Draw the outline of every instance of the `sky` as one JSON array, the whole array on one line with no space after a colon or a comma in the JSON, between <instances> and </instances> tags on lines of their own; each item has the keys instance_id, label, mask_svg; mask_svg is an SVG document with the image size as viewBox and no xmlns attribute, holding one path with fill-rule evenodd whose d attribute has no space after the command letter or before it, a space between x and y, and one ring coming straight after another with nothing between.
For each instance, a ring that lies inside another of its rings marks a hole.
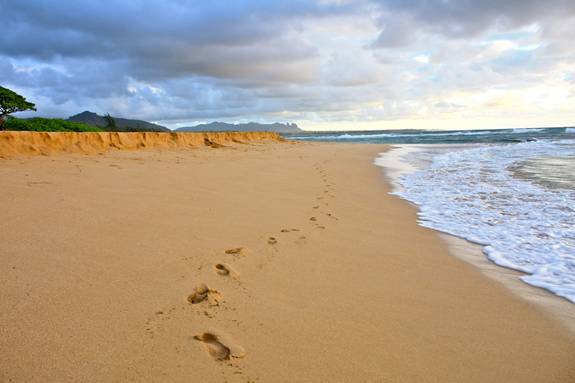
<instances>
[{"instance_id":1,"label":"sky","mask_svg":"<svg viewBox=\"0 0 575 383\"><path fill-rule=\"evenodd\" d=\"M103 114L151 121L172 128L213 121L238 122L295 122L305 130L376 129L463 129L575 125L575 0L209 0L0 0L0 85L16 91L37 105L38 111L21 113L15 116L67 117L86 110Z\"/></svg>"}]
</instances>

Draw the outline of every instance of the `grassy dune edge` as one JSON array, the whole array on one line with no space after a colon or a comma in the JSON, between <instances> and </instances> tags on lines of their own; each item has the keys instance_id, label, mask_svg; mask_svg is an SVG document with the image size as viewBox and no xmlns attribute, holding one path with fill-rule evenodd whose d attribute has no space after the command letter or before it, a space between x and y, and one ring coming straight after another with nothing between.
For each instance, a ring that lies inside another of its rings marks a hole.
<instances>
[{"instance_id":1,"label":"grassy dune edge","mask_svg":"<svg viewBox=\"0 0 575 383\"><path fill-rule=\"evenodd\" d=\"M259 141L272 141L276 142L283 141L282 137L277 133L269 132L220 132L174 133L142 132L135 133L111 132L17 132L8 131L0 133L0 156L5 157L20 155L49 155L61 153L93 154L114 150L167 149L182 149L206 146L217 147L233 143L243 143Z\"/></svg>"}]
</instances>

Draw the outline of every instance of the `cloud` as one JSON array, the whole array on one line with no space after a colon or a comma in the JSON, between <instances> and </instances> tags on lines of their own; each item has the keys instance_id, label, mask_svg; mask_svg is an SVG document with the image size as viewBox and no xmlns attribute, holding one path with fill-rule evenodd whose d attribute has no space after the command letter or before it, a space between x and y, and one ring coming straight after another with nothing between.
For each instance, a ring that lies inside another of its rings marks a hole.
<instances>
[{"instance_id":1,"label":"cloud","mask_svg":"<svg viewBox=\"0 0 575 383\"><path fill-rule=\"evenodd\" d=\"M0 38L0 52L4 57L1 63L9 69L0 73L0 80L15 86L32 88L35 95L48 97L58 105L71 100L81 103L88 99L111 98L122 96L140 99L139 91L127 92L127 85L133 80L164 88L164 103L174 101L169 88L173 86L181 90L183 84L196 91L200 90L207 95L196 97L186 94L190 107L198 99L210 99L215 104L221 99L228 101L231 93L246 95L242 88L276 87L282 84L304 83L313 81L318 70L318 53L298 29L302 20L312 17L317 19L340 12L342 5L301 1L217 1L203 2L178 0L158 1L116 1L112 4L95 1L22 1L2 0L1 4L0 21L4 27ZM172 84L177 78L182 82L178 85ZM160 104L162 100L157 99L151 103ZM147 105L151 100L140 100ZM213 105L217 109L226 105Z\"/></svg>"},{"instance_id":2,"label":"cloud","mask_svg":"<svg viewBox=\"0 0 575 383\"><path fill-rule=\"evenodd\" d=\"M175 0L123 0L106 3L98 1L32 1L3 0L0 18L4 30L0 37L0 50L4 55L16 58L32 58L46 61L64 58L113 61L120 59L131 64L141 79L194 75L233 78L242 78L264 68L263 77L272 81L284 81L293 79L288 75L297 73L296 81L306 77L300 73L311 69L301 64L314 58L314 49L297 31L298 20L308 17L319 17L336 11L332 6L300 1L214 1L206 2Z\"/></svg>"},{"instance_id":3,"label":"cloud","mask_svg":"<svg viewBox=\"0 0 575 383\"><path fill-rule=\"evenodd\" d=\"M563 113L572 105L574 92L575 50L570 37L575 34L575 2L564 0L549 1L441 0L243 0L232 1L154 0L83 1L61 0L0 0L0 84L16 89L38 105L38 114L63 117L88 109L98 112L158 121L169 126L194 121L216 120L295 120L310 128L326 122L353 121L355 126L399 120L414 121L485 115L494 116L493 124L499 126L504 110L529 111L544 119ZM549 96L555 88L558 96Z\"/></svg>"},{"instance_id":4,"label":"cloud","mask_svg":"<svg viewBox=\"0 0 575 383\"><path fill-rule=\"evenodd\" d=\"M568 0L552 0L544 2L537 0L486 0L482 1L472 0L375 0L381 12L379 20L382 30L375 44L376 47L384 47L406 45L414 40L418 34L435 34L450 38L463 38L476 37L490 30L510 30L537 23L551 27L557 18L561 19L575 16L575 2Z\"/></svg>"}]
</instances>

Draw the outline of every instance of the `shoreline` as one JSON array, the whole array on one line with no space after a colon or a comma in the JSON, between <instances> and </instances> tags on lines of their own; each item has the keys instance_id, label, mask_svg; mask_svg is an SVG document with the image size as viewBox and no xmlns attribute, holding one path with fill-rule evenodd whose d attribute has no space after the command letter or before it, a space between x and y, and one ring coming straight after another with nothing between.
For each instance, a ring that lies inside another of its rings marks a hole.
<instances>
[{"instance_id":1,"label":"shoreline","mask_svg":"<svg viewBox=\"0 0 575 383\"><path fill-rule=\"evenodd\" d=\"M220 149L113 151L98 155L21 156L0 160L0 180L6 185L0 207L5 217L0 235L0 271L5 277L0 284L0 380L19 382L189 381L220 382L274 381L341 382L357 381L452 382L569 382L575 380L575 339L563 327L532 304L524 301L462 260L452 256L436 231L416 225L416 208L390 194L390 183L372 161L388 145L285 143L250 145L231 143Z\"/></svg>"},{"instance_id":2,"label":"shoreline","mask_svg":"<svg viewBox=\"0 0 575 383\"><path fill-rule=\"evenodd\" d=\"M516 295L525 300L541 307L555 320L559 322L575 337L575 305L565 298L556 295L546 289L531 285L518 278L526 274L514 269L498 265L487 258L483 251L483 245L475 243L447 232L431 229L437 232L438 236L445 242L452 255L469 263L491 279L500 283ZM393 187L392 193L403 190L397 179L402 175L416 170L416 167L402 160L402 156L408 155L415 150L428 147L427 145L404 144L406 145L392 145L388 151L379 155L374 161L376 165L382 167L384 176ZM390 194L401 200L419 210L417 205L397 195ZM468 147L475 147L477 144L467 144Z\"/></svg>"},{"instance_id":3,"label":"shoreline","mask_svg":"<svg viewBox=\"0 0 575 383\"><path fill-rule=\"evenodd\" d=\"M482 252L482 246L454 236L450 234L438 232L441 238L445 241L453 256L457 257L473 265L481 272L504 286L522 299L532 303L543 308L553 320L560 322L571 335L575 338L575 308L573 304L565 298L557 296L545 289L528 284L519 279L519 277L526 274L516 270L497 265L489 260Z\"/></svg>"}]
</instances>

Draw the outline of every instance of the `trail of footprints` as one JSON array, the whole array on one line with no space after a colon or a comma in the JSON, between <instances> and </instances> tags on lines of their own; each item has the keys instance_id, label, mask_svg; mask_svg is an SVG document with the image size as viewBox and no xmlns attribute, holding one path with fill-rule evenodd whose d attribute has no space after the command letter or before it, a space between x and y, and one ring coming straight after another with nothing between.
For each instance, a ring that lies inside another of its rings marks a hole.
<instances>
[{"instance_id":1,"label":"trail of footprints","mask_svg":"<svg viewBox=\"0 0 575 383\"><path fill-rule=\"evenodd\" d=\"M194 336L193 339L203 344L205 350L212 358L216 362L221 363L231 370L231 375L241 378L247 382L254 382L259 379L253 379L246 375L241 365L233 361L239 359L246 357L246 352L244 348L225 333L215 330L210 330ZM193 292L187 298L189 304L193 306L199 306L208 307L202 313L211 320L214 316L211 310L218 307L224 303L223 296L218 290L207 286L205 283L200 283L195 287ZM220 262L213 265L213 269L215 273L224 278L230 278L235 280L239 283L239 273L234 267L227 263ZM224 253L237 261L246 255L246 250L241 247L226 249ZM222 376L226 383L229 378L225 370L221 370ZM270 245L277 243L277 239L271 237L267 240ZM240 325L236 319L230 319L237 325Z\"/></svg>"},{"instance_id":2,"label":"trail of footprints","mask_svg":"<svg viewBox=\"0 0 575 383\"><path fill-rule=\"evenodd\" d=\"M232 360L246 357L246 351L230 337L219 331L207 331L193 336L193 340L202 343L207 353L217 362L226 362L227 366L234 368L233 375L242 375L243 371L239 364L233 364ZM225 308L223 294L218 290L200 282L187 297L187 303L197 309L198 314L203 315L209 319L214 318L216 314L215 310ZM329 202L334 196L335 187L330 183L326 172L320 165L316 165L315 169L322 181L324 188L321 195L316 198L317 204L311 207L319 214L310 217L309 222L318 229L326 229L324 225L320 224L318 216L322 215L335 220L339 219L331 213L324 210L329 207ZM241 284L239 272L228 263L221 262L213 264L213 271L221 277L230 278L238 282L238 286L242 287L244 292L248 292ZM241 247L225 249L224 254L237 261L246 255L246 250ZM169 319L168 315L178 309L173 306L171 309L155 312L156 317L162 317ZM277 251L276 245L280 242L277 237L271 236L267 238L267 244ZM280 230L280 234L297 233L301 229L293 228L289 229L285 228ZM303 244L307 238L302 234L295 240L295 244ZM147 321L147 330L151 332L151 321ZM247 382L258 381L248 377ZM200 266L198 270L202 270L204 266ZM238 321L230 320L234 322L239 325Z\"/></svg>"},{"instance_id":3,"label":"trail of footprints","mask_svg":"<svg viewBox=\"0 0 575 383\"><path fill-rule=\"evenodd\" d=\"M146 330L153 339L155 331L163 331L163 326L159 325L172 318L173 314L195 313L204 319L199 319L199 323L216 319L220 311L236 311L234 307L225 302L223 293L219 290L202 282L197 284L186 299L187 305L180 307L175 306L156 312L153 318L146 323ZM207 354L222 367L220 371L223 381L235 380L239 379L245 382L256 382L257 380L246 375L244 369L238 361L246 355L245 349L224 332L213 329L194 335L191 339L202 344ZM232 284L246 292L240 280L240 275L236 268L226 262L218 262L210 265L211 271L221 277L230 280ZM222 254L232 261L241 260L247 253L246 249L239 247L225 250ZM230 323L241 328L241 322L231 318ZM204 264L197 269L201 272L206 269ZM164 338L160 335L159 339ZM189 311L191 306L193 310Z\"/></svg>"},{"instance_id":4,"label":"trail of footprints","mask_svg":"<svg viewBox=\"0 0 575 383\"><path fill-rule=\"evenodd\" d=\"M334 185L330 182L326 171L322 168L320 164L316 164L314 168L316 172L319 176L322 182L324 189L320 195L316 197L316 205L312 206L312 209L316 210L319 214L323 215L327 218L338 221L338 218L332 213L325 210L329 208L331 199L335 198L335 189ZM326 229L325 225L320 224L319 219L315 214L314 216L310 217L309 220L313 226L319 229Z\"/></svg>"}]
</instances>

